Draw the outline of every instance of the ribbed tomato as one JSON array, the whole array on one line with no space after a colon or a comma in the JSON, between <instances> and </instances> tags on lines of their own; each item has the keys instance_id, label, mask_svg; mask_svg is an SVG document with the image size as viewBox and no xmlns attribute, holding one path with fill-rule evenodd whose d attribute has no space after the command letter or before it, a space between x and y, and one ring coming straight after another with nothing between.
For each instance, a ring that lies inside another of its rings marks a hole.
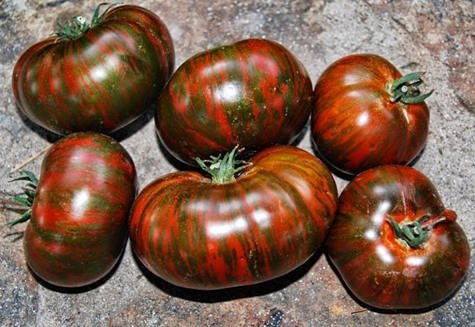
<instances>
[{"instance_id":1,"label":"ribbed tomato","mask_svg":"<svg viewBox=\"0 0 475 327\"><path fill-rule=\"evenodd\" d=\"M55 143L46 154L42 163L40 180L35 189L31 190L32 206L24 218L30 218L24 237L24 245L26 260L33 272L42 279L51 284L63 287L81 287L92 283L102 278L114 267L123 251L127 236L127 222L129 211L136 194L136 171L132 159L123 147L115 140L102 134L83 132L69 135ZM20 178L35 183L34 178Z\"/></svg>"},{"instance_id":2,"label":"ribbed tomato","mask_svg":"<svg viewBox=\"0 0 475 327\"><path fill-rule=\"evenodd\" d=\"M291 143L299 134L309 118L313 99L313 92L311 80L304 66L288 49L273 41L262 39L246 39L238 42L199 53L185 61L172 76L158 100L155 117L158 134L163 144L170 153L180 160L194 165L196 157L204 159L232 150L239 143L247 152L252 153L271 145Z\"/></svg>"},{"instance_id":3,"label":"ribbed tomato","mask_svg":"<svg viewBox=\"0 0 475 327\"><path fill-rule=\"evenodd\" d=\"M373 167L386 164L409 164L420 152L424 146L428 135L429 121L429 110L424 101L431 93L421 94L419 87L422 82L421 77L422 73L417 72L403 76L388 60L373 54L354 54L342 58L331 64L320 76L315 87L315 103L312 113L312 134L317 150L330 165L344 173L354 175Z\"/></svg>"},{"instance_id":4,"label":"ribbed tomato","mask_svg":"<svg viewBox=\"0 0 475 327\"><path fill-rule=\"evenodd\" d=\"M19 58L13 70L12 85L15 98L21 111L35 123L56 133L65 134L81 131L90 131L109 133L126 125L137 118L154 102L173 71L175 56L171 37L165 25L158 16L144 8L132 5L121 5L107 11L100 16L98 7L90 25L81 17L76 18L75 25L64 26L63 31L28 48Z\"/></svg>"},{"instance_id":5,"label":"ribbed tomato","mask_svg":"<svg viewBox=\"0 0 475 327\"><path fill-rule=\"evenodd\" d=\"M132 208L129 230L132 247L140 260L149 270L166 281L183 287L195 289L218 289L258 283L283 275L302 264L319 249L328 233L336 209L337 191L334 179L325 165L313 155L297 147L280 145L264 149L249 160L248 166L234 179L233 157L234 150L220 161L212 161L209 171L218 170L218 176L223 171L231 172L227 179L216 176L211 180L198 172L184 171L172 173L156 179L141 191Z\"/></svg>"},{"instance_id":6,"label":"ribbed tomato","mask_svg":"<svg viewBox=\"0 0 475 327\"><path fill-rule=\"evenodd\" d=\"M411 167L398 165L386 165L367 170L354 178L341 193L335 219L326 243L327 254L351 292L360 300L370 307L385 309L418 309L427 308L440 303L455 292L465 277L469 266L470 256L470 246L463 230L456 220L457 216L455 212L445 208L433 183L421 172Z\"/></svg>"}]
</instances>

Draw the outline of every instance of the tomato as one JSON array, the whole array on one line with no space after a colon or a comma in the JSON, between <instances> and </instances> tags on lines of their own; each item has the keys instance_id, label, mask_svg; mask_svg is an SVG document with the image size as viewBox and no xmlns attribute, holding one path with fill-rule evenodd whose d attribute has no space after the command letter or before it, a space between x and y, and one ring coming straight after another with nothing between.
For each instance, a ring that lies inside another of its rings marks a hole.
<instances>
[{"instance_id":1,"label":"tomato","mask_svg":"<svg viewBox=\"0 0 475 327\"><path fill-rule=\"evenodd\" d=\"M367 170L354 178L341 193L335 219L326 243L326 251L345 284L354 296L368 306L383 309L424 309L440 303L454 293L465 277L469 266L470 256L470 247L464 231L456 221L457 216L454 211L445 208L433 183L421 172L411 167L400 165L386 165Z\"/></svg>"},{"instance_id":2,"label":"tomato","mask_svg":"<svg viewBox=\"0 0 475 327\"><path fill-rule=\"evenodd\" d=\"M231 168L234 150L219 161L213 160L208 171L223 169L232 173L223 179L219 174L212 179L196 171L181 171L168 174L153 181L140 192L132 207L129 231L132 247L140 260L151 272L172 284L187 288L209 290L259 283L287 273L303 263L320 248L328 232L336 210L337 191L334 179L326 166L315 156L294 146L278 145L261 151L251 158L248 165L234 178L234 174L238 169Z\"/></svg>"},{"instance_id":3,"label":"tomato","mask_svg":"<svg viewBox=\"0 0 475 327\"><path fill-rule=\"evenodd\" d=\"M311 123L313 140L318 151L328 164L345 174L354 175L373 167L386 164L407 164L414 160L424 147L428 135L429 119L429 110L424 101L432 92L421 94L419 88L422 73L417 72L403 76L388 60L373 54L354 54L342 58L331 64L320 76L315 87L315 102L312 113Z\"/></svg>"},{"instance_id":4,"label":"tomato","mask_svg":"<svg viewBox=\"0 0 475 327\"><path fill-rule=\"evenodd\" d=\"M79 287L88 285L102 278L114 267L123 251L127 236L127 222L129 211L136 194L136 171L132 159L123 147L114 139L98 133L86 132L71 134L55 143L46 154L42 163L40 178L33 197L31 211L27 212L31 217L24 234L24 248L27 263L33 272L43 280L53 285L64 287ZM25 178L32 184L37 183L33 178Z\"/></svg>"},{"instance_id":5,"label":"tomato","mask_svg":"<svg viewBox=\"0 0 475 327\"><path fill-rule=\"evenodd\" d=\"M18 59L13 70L12 84L14 96L21 111L35 123L51 131L61 134L83 131L91 131L109 133L126 125L141 115L155 100L173 71L175 56L171 37L164 23L152 12L139 6L129 5L116 6L99 16L99 5L90 25L81 17L76 18L75 25L62 26L63 31L28 48Z\"/></svg>"},{"instance_id":6,"label":"tomato","mask_svg":"<svg viewBox=\"0 0 475 327\"><path fill-rule=\"evenodd\" d=\"M193 165L196 157L203 159L230 151L238 144L251 154L268 146L291 143L299 134L309 118L313 99L311 79L301 62L288 49L273 41L262 39L246 39L235 43L215 48L199 53L185 61L172 76L158 100L155 116L156 126L159 138L165 147L173 156L186 163Z\"/></svg>"}]
</instances>

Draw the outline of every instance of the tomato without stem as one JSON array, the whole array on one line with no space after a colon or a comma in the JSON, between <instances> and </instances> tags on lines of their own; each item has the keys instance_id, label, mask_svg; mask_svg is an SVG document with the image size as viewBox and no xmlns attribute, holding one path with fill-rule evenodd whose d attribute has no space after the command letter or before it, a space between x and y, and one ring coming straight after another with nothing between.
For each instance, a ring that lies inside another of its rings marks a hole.
<instances>
[{"instance_id":1,"label":"tomato without stem","mask_svg":"<svg viewBox=\"0 0 475 327\"><path fill-rule=\"evenodd\" d=\"M74 133L55 143L46 154L41 167L41 175L34 196L31 209L24 218L30 218L24 237L25 254L28 265L37 276L51 284L63 287L80 287L93 283L106 275L114 266L122 253L127 237L127 220L130 208L136 195L136 171L133 161L126 151L118 142L107 136L95 133Z\"/></svg>"},{"instance_id":2,"label":"tomato without stem","mask_svg":"<svg viewBox=\"0 0 475 327\"><path fill-rule=\"evenodd\" d=\"M133 205L129 227L131 245L141 262L153 273L172 284L193 289L218 289L257 283L283 275L302 264L319 249L327 234L336 210L337 191L334 179L325 165L313 155L296 147L280 145L268 148L256 154L236 179L211 179L197 172L183 171L169 174L155 180L141 191ZM210 167L227 165L226 155L223 162L213 163Z\"/></svg>"},{"instance_id":3,"label":"tomato without stem","mask_svg":"<svg viewBox=\"0 0 475 327\"><path fill-rule=\"evenodd\" d=\"M311 80L303 65L291 52L281 45L273 41L262 39L246 39L238 42L202 52L190 58L181 65L173 75L158 100L155 117L157 131L161 141L170 153L180 160L193 165L196 157L205 159L231 150L238 144L251 154L270 145L291 143L299 135L310 115L313 92Z\"/></svg>"},{"instance_id":4,"label":"tomato without stem","mask_svg":"<svg viewBox=\"0 0 475 327\"><path fill-rule=\"evenodd\" d=\"M155 100L173 71L175 56L171 37L164 23L152 12L142 7L131 5L122 5L111 9L100 15L98 6L91 24L86 23L83 17L76 18L74 28L69 25L63 26L63 31L28 48L19 58L13 70L12 85L15 98L21 111L35 123L56 133L65 134L82 131L90 131L109 133L126 125L142 114Z\"/></svg>"},{"instance_id":5,"label":"tomato without stem","mask_svg":"<svg viewBox=\"0 0 475 327\"><path fill-rule=\"evenodd\" d=\"M418 87L422 82L421 77L422 73L417 72L404 76L387 60L379 56L371 54L355 54L341 58L330 65L320 76L315 87L315 101L311 120L313 140L319 153L330 165L346 174L355 175L367 169L384 164L408 164L420 153L424 146L428 135L429 121L429 111L424 101L432 92L421 94Z\"/></svg>"},{"instance_id":6,"label":"tomato without stem","mask_svg":"<svg viewBox=\"0 0 475 327\"><path fill-rule=\"evenodd\" d=\"M459 287L468 270L470 258L470 247L465 234L460 226L455 220L457 216L454 211L445 208L434 185L427 177L417 170L408 166L386 165L367 170L354 178L341 193L335 219L326 243L327 254L351 292L360 300L371 307L385 309L422 309L438 304L449 296Z\"/></svg>"}]
</instances>

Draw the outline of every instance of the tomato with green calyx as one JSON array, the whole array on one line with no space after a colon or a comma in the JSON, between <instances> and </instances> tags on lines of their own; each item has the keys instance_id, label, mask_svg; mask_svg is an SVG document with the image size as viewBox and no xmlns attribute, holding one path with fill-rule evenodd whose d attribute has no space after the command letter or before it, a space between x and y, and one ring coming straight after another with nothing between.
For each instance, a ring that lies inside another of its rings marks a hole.
<instances>
[{"instance_id":1,"label":"tomato with green calyx","mask_svg":"<svg viewBox=\"0 0 475 327\"><path fill-rule=\"evenodd\" d=\"M450 296L461 284L468 270L471 250L466 236L460 225L456 221L457 216L454 211L445 208L433 183L423 174L414 168L402 165L385 165L368 170L356 176L341 193L335 219L326 243L327 254L344 282L355 297L370 307L382 309L423 309L439 304Z\"/></svg>"},{"instance_id":2,"label":"tomato with green calyx","mask_svg":"<svg viewBox=\"0 0 475 327\"><path fill-rule=\"evenodd\" d=\"M407 164L414 160L424 147L428 135L430 111L424 101L432 92L422 94L418 87L422 84L422 72L416 72L403 76L388 60L373 54L354 54L342 58L331 64L320 76L315 87L315 102L311 117L312 137L318 151L328 164L345 174L355 175L367 169L386 164Z\"/></svg>"},{"instance_id":3,"label":"tomato with green calyx","mask_svg":"<svg viewBox=\"0 0 475 327\"><path fill-rule=\"evenodd\" d=\"M293 143L309 119L313 97L313 92L311 80L304 66L288 49L274 41L263 39L246 39L231 44L218 47L199 53L185 61L172 76L158 99L155 116L156 127L160 140L168 151L179 160L192 165L196 164L195 157L206 159L232 150L237 143L250 154L272 145Z\"/></svg>"},{"instance_id":4,"label":"tomato with green calyx","mask_svg":"<svg viewBox=\"0 0 475 327\"><path fill-rule=\"evenodd\" d=\"M103 133L110 133L128 124L140 116L154 102L173 71L175 56L171 35L162 20L152 12L139 6L131 5L110 6L104 13L98 14L102 3L96 10L90 24L82 17L77 17L73 24L62 26L60 32L28 48L18 59L13 70L12 82L13 92L19 108L33 122L49 130L59 134L67 134L82 131L91 131Z\"/></svg>"},{"instance_id":5,"label":"tomato with green calyx","mask_svg":"<svg viewBox=\"0 0 475 327\"><path fill-rule=\"evenodd\" d=\"M129 211L136 194L136 171L132 159L125 149L115 140L105 135L89 132L71 134L53 144L44 157L39 181L30 172L18 179L28 181L26 195L11 198L22 204L31 207L18 220L10 223L11 226L29 219L24 236L24 248L27 263L33 272L43 280L53 285L63 287L83 287L99 280L112 270L123 251L127 236L127 222Z\"/></svg>"},{"instance_id":6,"label":"tomato with green calyx","mask_svg":"<svg viewBox=\"0 0 475 327\"><path fill-rule=\"evenodd\" d=\"M198 159L201 166L212 175L212 179L198 172L182 171L162 176L145 187L139 194L133 205L129 225L131 245L140 260L152 273L173 284L186 288L207 290L254 284L280 276L301 265L318 250L326 237L336 211L337 191L334 179L326 166L315 156L297 147L280 145L268 148L259 152L246 164L234 159L236 148L222 158L214 158L209 165Z\"/></svg>"}]
</instances>

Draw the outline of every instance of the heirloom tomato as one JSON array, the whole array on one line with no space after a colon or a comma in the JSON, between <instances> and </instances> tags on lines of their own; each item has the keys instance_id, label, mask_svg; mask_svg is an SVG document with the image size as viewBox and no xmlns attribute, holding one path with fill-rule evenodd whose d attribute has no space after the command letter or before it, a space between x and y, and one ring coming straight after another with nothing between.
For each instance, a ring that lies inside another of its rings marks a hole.
<instances>
[{"instance_id":1,"label":"heirloom tomato","mask_svg":"<svg viewBox=\"0 0 475 327\"><path fill-rule=\"evenodd\" d=\"M14 67L12 81L14 96L21 111L35 123L56 133L65 134L82 131L90 131L109 133L126 125L141 115L155 100L173 71L175 56L171 37L165 25L158 16L144 8L132 5L121 5L111 9L112 5L102 15L98 14L102 3L96 10L91 23L86 23L84 17L77 17L74 24L62 26L62 31L28 48L19 58Z\"/></svg>"},{"instance_id":2,"label":"heirloom tomato","mask_svg":"<svg viewBox=\"0 0 475 327\"><path fill-rule=\"evenodd\" d=\"M19 179L29 181L30 186L26 197L15 197L18 202L32 206L19 220L10 223L12 225L29 219L24 236L24 245L26 260L32 271L42 279L51 284L62 287L82 287L97 281L110 272L122 254L127 237L127 223L129 211L136 194L136 171L132 159L123 147L115 140L105 135L89 132L71 134L55 143L46 154L41 167L41 175L39 181L30 173Z\"/></svg>"},{"instance_id":3,"label":"heirloom tomato","mask_svg":"<svg viewBox=\"0 0 475 327\"><path fill-rule=\"evenodd\" d=\"M331 64L320 76L315 87L315 102L312 113L311 123L313 140L318 151L328 164L346 174L353 175L373 167L386 164L408 164L419 154L425 144L428 135L429 121L429 110L424 101L432 92L421 94L419 87L422 82L420 72L412 73L402 77L401 73L387 60L374 54L354 54L342 58Z\"/></svg>"},{"instance_id":4,"label":"heirloom tomato","mask_svg":"<svg viewBox=\"0 0 475 327\"><path fill-rule=\"evenodd\" d=\"M291 143L299 134L309 118L313 99L313 91L310 77L301 62L287 49L274 41L262 39L246 39L235 43L218 47L199 53L185 61L175 72L159 97L155 117L157 132L162 143L170 153L180 160L189 164L195 164L195 157L203 159L223 153L231 151L236 144L240 145L250 154L271 145Z\"/></svg>"},{"instance_id":5,"label":"heirloom tomato","mask_svg":"<svg viewBox=\"0 0 475 327\"><path fill-rule=\"evenodd\" d=\"M455 212L445 208L433 183L423 174L412 167L401 165L385 165L368 170L356 176L341 193L335 219L326 243L326 249L329 257L338 271L342 279L354 296L367 305L382 309L419 309L428 308L439 303L450 296L459 287L468 270L470 258L470 247L464 231L456 221L457 216Z\"/></svg>"},{"instance_id":6,"label":"heirloom tomato","mask_svg":"<svg viewBox=\"0 0 475 327\"><path fill-rule=\"evenodd\" d=\"M158 178L141 191L133 205L129 225L131 245L141 262L154 274L171 283L185 288L210 290L259 283L285 274L302 264L318 250L326 237L336 209L337 191L334 179L326 166L315 156L294 146L277 145L258 152L245 166L234 168L234 150L224 156L222 160L215 158L207 169L203 162L198 160L204 169L215 176L211 179L198 172L186 171L172 173ZM240 170L239 174L234 179L234 173Z\"/></svg>"}]
</instances>

